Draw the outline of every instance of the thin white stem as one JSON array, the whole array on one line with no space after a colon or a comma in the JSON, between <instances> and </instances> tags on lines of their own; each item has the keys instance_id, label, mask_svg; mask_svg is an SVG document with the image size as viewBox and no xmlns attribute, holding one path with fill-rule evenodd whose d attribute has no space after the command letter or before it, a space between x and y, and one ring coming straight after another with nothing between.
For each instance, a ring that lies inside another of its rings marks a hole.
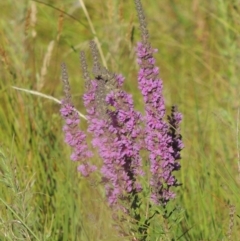
<instances>
[{"instance_id":1,"label":"thin white stem","mask_svg":"<svg viewBox=\"0 0 240 241\"><path fill-rule=\"evenodd\" d=\"M61 104L61 101L56 98L49 95L44 94L37 91L30 90L22 88L16 87L17 86L12 86L13 89L19 90L30 94L39 96L46 99L49 99L59 104ZM75 108L75 110L79 115L82 118L86 120L87 120L86 116L81 113L77 110Z\"/></svg>"}]
</instances>

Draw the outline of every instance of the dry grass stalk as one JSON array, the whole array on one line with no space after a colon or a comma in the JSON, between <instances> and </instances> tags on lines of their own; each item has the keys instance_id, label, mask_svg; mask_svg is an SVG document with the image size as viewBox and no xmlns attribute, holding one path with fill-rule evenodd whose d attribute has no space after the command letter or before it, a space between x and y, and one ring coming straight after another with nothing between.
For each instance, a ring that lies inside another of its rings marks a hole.
<instances>
[{"instance_id":1,"label":"dry grass stalk","mask_svg":"<svg viewBox=\"0 0 240 241\"><path fill-rule=\"evenodd\" d=\"M37 10L36 3L32 1L31 4L30 21L30 25L32 29L32 37L34 38L36 37L37 33L35 29L36 24L37 20Z\"/></svg>"},{"instance_id":2,"label":"dry grass stalk","mask_svg":"<svg viewBox=\"0 0 240 241\"><path fill-rule=\"evenodd\" d=\"M59 41L62 31L63 27L63 23L64 17L63 12L60 12L60 14L58 18L58 24L57 35L57 39L56 37L57 41Z\"/></svg>"},{"instance_id":3,"label":"dry grass stalk","mask_svg":"<svg viewBox=\"0 0 240 241\"><path fill-rule=\"evenodd\" d=\"M240 110L238 107L238 111L237 124L237 138L236 136L237 140L237 153L238 163L237 161L238 169L238 175L239 173L238 178L238 184L240 181L240 158L239 143L239 139L238 141L239 135L239 122L240 114Z\"/></svg>"},{"instance_id":4,"label":"dry grass stalk","mask_svg":"<svg viewBox=\"0 0 240 241\"><path fill-rule=\"evenodd\" d=\"M37 84L37 89L38 91L42 89L45 83L45 75L46 77L48 67L49 67L52 54L55 42L53 39L49 44L47 50L47 51L44 57L43 64L41 70L41 72L39 80Z\"/></svg>"},{"instance_id":5,"label":"dry grass stalk","mask_svg":"<svg viewBox=\"0 0 240 241\"><path fill-rule=\"evenodd\" d=\"M229 208L229 224L228 228L227 237L228 241L229 241L233 240L231 238L233 232L234 222L234 216L236 209L234 205L230 205Z\"/></svg>"},{"instance_id":6,"label":"dry grass stalk","mask_svg":"<svg viewBox=\"0 0 240 241\"><path fill-rule=\"evenodd\" d=\"M97 36L96 31L94 27L88 12L84 2L83 0L79 0L80 6L81 6L86 17L90 28L91 30L91 31L95 37L94 36L94 40L96 44L102 60L104 67L108 68L107 67L107 63L104 56L101 46L101 45Z\"/></svg>"},{"instance_id":7,"label":"dry grass stalk","mask_svg":"<svg viewBox=\"0 0 240 241\"><path fill-rule=\"evenodd\" d=\"M0 48L0 52L1 60L6 68L7 70L9 66L9 62L5 49L4 50L1 46Z\"/></svg>"},{"instance_id":8,"label":"dry grass stalk","mask_svg":"<svg viewBox=\"0 0 240 241\"><path fill-rule=\"evenodd\" d=\"M25 19L25 23L24 30L25 35L27 35L29 29L30 23L31 10L30 7L27 11Z\"/></svg>"},{"instance_id":9,"label":"dry grass stalk","mask_svg":"<svg viewBox=\"0 0 240 241\"><path fill-rule=\"evenodd\" d=\"M44 94L37 91L30 90L22 88L16 87L17 86L12 86L12 88L18 90L34 95L47 99L51 100L59 104L61 104L61 101L56 98L49 95ZM76 111L79 115L82 118L86 120L87 120L86 116L81 113L77 110Z\"/></svg>"}]
</instances>

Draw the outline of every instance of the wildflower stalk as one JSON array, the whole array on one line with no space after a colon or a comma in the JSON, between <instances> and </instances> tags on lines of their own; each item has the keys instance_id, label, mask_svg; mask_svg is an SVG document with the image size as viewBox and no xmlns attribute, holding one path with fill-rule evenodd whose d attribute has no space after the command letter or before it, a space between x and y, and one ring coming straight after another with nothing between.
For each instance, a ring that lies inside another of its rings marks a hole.
<instances>
[{"instance_id":1,"label":"wildflower stalk","mask_svg":"<svg viewBox=\"0 0 240 241\"><path fill-rule=\"evenodd\" d=\"M183 147L180 135L175 136L174 129L179 129L179 124L181 120L181 114L177 112L176 108L174 108L168 124L164 119L166 110L163 95L163 85L162 81L159 77L159 68L155 66L155 61L153 54L158 51L152 48L149 42L149 37L143 9L140 0L135 0L136 7L140 24L140 26L142 41L137 44L137 60L140 67L138 75L138 85L143 97L145 105L145 146L149 153L151 177L150 185L152 190L151 198L155 204L161 204L165 206L170 199L174 198L175 194L169 189L173 186L179 185L175 177L172 172L180 169L180 164L175 160L180 159L179 152Z\"/></svg>"},{"instance_id":2,"label":"wildflower stalk","mask_svg":"<svg viewBox=\"0 0 240 241\"><path fill-rule=\"evenodd\" d=\"M84 176L88 176L92 172L96 170L96 166L92 165L87 160L92 157L92 152L88 150L88 147L86 141L86 136L84 132L79 129L79 125L80 119L72 103L69 84L68 80L68 76L65 64L62 64L62 79L64 87L65 97L62 101L62 103L60 111L62 116L65 120L65 124L63 128L65 135L65 142L71 146L73 150L71 157L72 161L81 161L81 163L78 167L78 171Z\"/></svg>"},{"instance_id":3,"label":"wildflower stalk","mask_svg":"<svg viewBox=\"0 0 240 241\"><path fill-rule=\"evenodd\" d=\"M141 114L135 111L134 108L132 97L121 89L124 79L121 75L116 75L111 73L105 68L101 66L98 60L98 54L94 42L90 42L94 63L93 72L95 79L91 81L89 87L83 97L85 106L87 110L89 126L88 131L93 134L93 139L92 143L94 147L98 148L101 157L103 161L103 165L101 170L103 178L102 179L105 186L106 194L108 201L111 206L120 206L119 201L127 201L129 193L138 192L141 188L140 184L136 180L136 175L142 175L141 166L141 159L139 154L140 146L136 143L140 130L138 125L141 119ZM86 66L86 60L81 57L82 69ZM83 73L84 77L87 74Z\"/></svg>"}]
</instances>

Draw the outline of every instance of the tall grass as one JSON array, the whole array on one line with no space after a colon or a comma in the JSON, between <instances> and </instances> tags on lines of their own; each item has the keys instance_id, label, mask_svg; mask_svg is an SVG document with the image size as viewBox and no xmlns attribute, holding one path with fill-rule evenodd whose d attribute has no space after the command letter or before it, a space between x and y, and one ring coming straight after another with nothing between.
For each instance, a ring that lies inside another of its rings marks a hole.
<instances>
[{"instance_id":1,"label":"tall grass","mask_svg":"<svg viewBox=\"0 0 240 241\"><path fill-rule=\"evenodd\" d=\"M12 86L39 91L59 99L63 96L60 78L60 63L66 61L71 77L70 81L75 104L79 111L85 113L81 99L84 85L79 64L79 51L87 48L89 39L97 38L103 53L103 58L111 71L123 73L126 78L125 89L133 94L138 110L143 109L137 86L137 69L134 46L139 38L138 24L133 1L84 1L89 17L88 21L80 1L47 1L43 3L24 0L14 2L7 0L0 2L1 15L0 24L0 53L1 57L0 74L0 147L1 151L0 240L121 240L118 235L111 220L111 212L105 203L103 189L93 181L86 181L77 174L76 165L69 160L69 150L63 143L62 123L57 103L13 89ZM164 96L169 109L171 103L177 103L184 116L182 130L185 147L181 163L182 169L177 175L183 184L178 190L177 198L171 205L177 205L181 211L181 221L172 226L159 227L158 221L154 227L156 232L162 228L167 235L156 237L154 240L209 240L238 240L240 215L239 195L240 175L238 168L239 157L238 136L239 80L240 73L239 22L240 18L238 5L233 1L218 0L214 1L152 1L143 1L148 23L152 45L160 50L156 56L164 84ZM82 127L86 129L86 123L82 120ZM90 26L90 21L94 27L94 32Z\"/></svg>"}]
</instances>

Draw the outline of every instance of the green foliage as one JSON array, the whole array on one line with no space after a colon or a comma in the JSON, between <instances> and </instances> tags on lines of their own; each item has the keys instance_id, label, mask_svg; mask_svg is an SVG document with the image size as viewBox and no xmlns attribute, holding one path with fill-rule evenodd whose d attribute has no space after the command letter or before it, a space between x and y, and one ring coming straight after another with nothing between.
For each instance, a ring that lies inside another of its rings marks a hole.
<instances>
[{"instance_id":1,"label":"green foliage","mask_svg":"<svg viewBox=\"0 0 240 241\"><path fill-rule=\"evenodd\" d=\"M113 72L121 72L126 78L125 89L133 94L138 110L143 110L140 94L137 89L137 66L135 60L134 48L139 36L137 18L133 1L100 1L90 0L85 2L90 21L86 17L86 13L80 5L81 1L66 1L48 0L43 3L25 0L15 1L6 0L0 2L1 15L0 24L0 147L1 151L0 164L0 240L27 240L80 241L103 240L108 241L134 239L134 232L124 233L119 237L119 229L131 228L130 222L114 224L113 214L106 204L102 187L99 183L99 177L89 180L81 179L76 170L76 164L69 160L69 148L63 143L62 124L58 104L45 99L15 90L10 86L14 86L38 91L61 99L62 93L60 64L64 61L68 65L74 101L79 111L85 113L81 99L83 92L83 84L79 62L79 49L88 50L88 41L94 38L99 40L103 53L102 58ZM143 1L147 18L152 46L160 49L156 56L158 65L161 69L161 77L164 83L164 94L169 111L171 103L177 103L179 109L183 114L182 134L185 146L181 159L182 170L176 174L182 184L178 189L177 199L164 209L160 208L151 220L151 228L147 228L149 240L212 240L238 240L240 215L239 191L240 185L238 134L239 82L240 71L239 24L239 9L237 1L209 1L191 0L179 1L171 0L155 1ZM149 194L145 193L145 202L139 211L142 225L151 214L146 215ZM83 119L81 127L86 129L86 123ZM89 26L92 22L94 29Z\"/></svg>"}]
</instances>

